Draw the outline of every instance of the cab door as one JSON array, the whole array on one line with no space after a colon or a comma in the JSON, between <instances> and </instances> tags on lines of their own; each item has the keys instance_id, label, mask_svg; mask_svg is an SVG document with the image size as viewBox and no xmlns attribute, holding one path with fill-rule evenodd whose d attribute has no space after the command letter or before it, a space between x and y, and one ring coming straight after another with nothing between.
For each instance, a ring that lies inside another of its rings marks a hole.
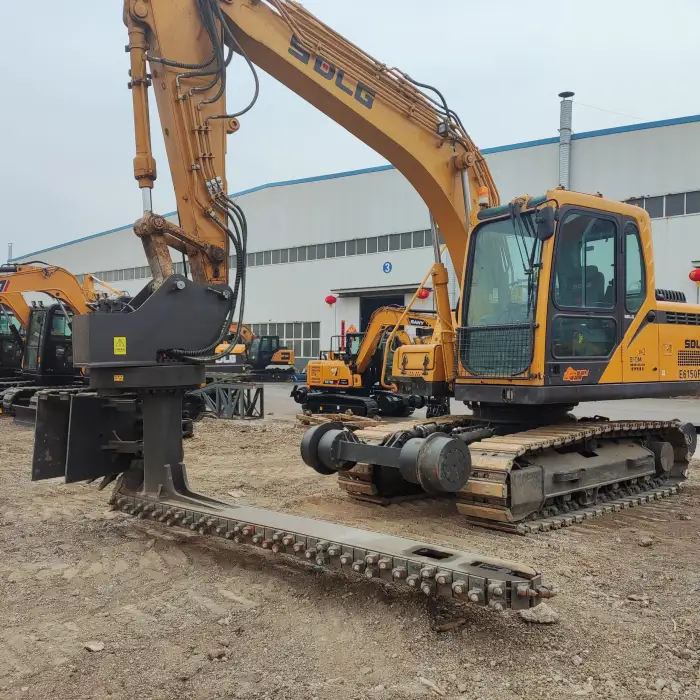
<instances>
[{"instance_id":1,"label":"cab door","mask_svg":"<svg viewBox=\"0 0 700 700\"><path fill-rule=\"evenodd\" d=\"M608 212L572 207L563 207L560 212L560 222L556 235L548 320L548 346L546 370L546 384L572 387L607 382L620 382L622 373L621 356L616 351L623 337L623 313L624 303L621 299L621 237L622 217Z\"/></svg>"},{"instance_id":2,"label":"cab door","mask_svg":"<svg viewBox=\"0 0 700 700\"><path fill-rule=\"evenodd\" d=\"M655 312L645 310L645 303L647 296L647 283L646 268L639 229L633 219L625 219L621 253L622 257L623 285L622 294L624 305L624 327L625 335L622 343L623 383L632 383L658 381L660 377L659 362L659 324L650 322L650 315Z\"/></svg>"}]
</instances>

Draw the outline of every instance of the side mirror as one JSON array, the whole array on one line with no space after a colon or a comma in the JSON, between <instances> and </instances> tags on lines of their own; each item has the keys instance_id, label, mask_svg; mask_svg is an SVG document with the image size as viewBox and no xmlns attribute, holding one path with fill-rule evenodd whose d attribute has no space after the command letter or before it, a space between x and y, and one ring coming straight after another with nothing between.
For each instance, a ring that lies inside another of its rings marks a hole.
<instances>
[{"instance_id":1,"label":"side mirror","mask_svg":"<svg viewBox=\"0 0 700 700\"><path fill-rule=\"evenodd\" d=\"M556 214L555 209L549 206L545 206L538 210L535 215L536 234L538 239L543 242L551 238L554 234L554 230Z\"/></svg>"}]
</instances>

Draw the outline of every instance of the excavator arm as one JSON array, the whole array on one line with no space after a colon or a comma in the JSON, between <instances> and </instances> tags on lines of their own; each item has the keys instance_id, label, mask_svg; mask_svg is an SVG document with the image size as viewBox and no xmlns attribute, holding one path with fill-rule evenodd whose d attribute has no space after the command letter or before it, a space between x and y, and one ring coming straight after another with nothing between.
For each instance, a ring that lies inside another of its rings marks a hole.
<instances>
[{"instance_id":1,"label":"excavator arm","mask_svg":"<svg viewBox=\"0 0 700 700\"><path fill-rule=\"evenodd\" d=\"M357 373L364 374L375 352L387 329L397 330L397 326L411 325L434 328L436 324L436 319L434 315L421 313L408 310L403 307L382 307L373 313L364 335L355 363Z\"/></svg>"},{"instance_id":2,"label":"excavator arm","mask_svg":"<svg viewBox=\"0 0 700 700\"><path fill-rule=\"evenodd\" d=\"M84 314L90 311L89 303L96 301L98 295L94 288L94 283L91 278L86 286L82 285L74 275L65 269L57 266L15 265L10 264L0 267L0 302L9 306L25 328L29 320L29 309L21 293L42 292L64 304L76 315Z\"/></svg>"},{"instance_id":3,"label":"excavator arm","mask_svg":"<svg viewBox=\"0 0 700 700\"><path fill-rule=\"evenodd\" d=\"M293 0L165 0L125 0L124 18L129 31L136 142L135 176L144 192L144 214L134 228L142 239L157 287L173 270L168 246L188 254L194 280L204 283L227 282L229 242L233 242L237 259L246 253L244 223L226 196L225 135L239 130L238 117L253 105L253 101L227 114L225 68L231 51L242 54L254 73L257 65L390 161L409 180L429 208L449 250L459 282L462 276L469 216L482 207L499 205L499 195L484 159L468 135L458 117L438 90L417 82L398 69L386 66L339 35ZM176 194L180 226L152 213L150 192L157 172L151 149L147 89L153 85Z\"/></svg>"},{"instance_id":4,"label":"excavator arm","mask_svg":"<svg viewBox=\"0 0 700 700\"><path fill-rule=\"evenodd\" d=\"M30 308L21 293L9 292L2 292L0 295L0 304L10 310L23 328L28 326L30 315ZM0 287L2 287L2 281L0 277Z\"/></svg>"}]
</instances>

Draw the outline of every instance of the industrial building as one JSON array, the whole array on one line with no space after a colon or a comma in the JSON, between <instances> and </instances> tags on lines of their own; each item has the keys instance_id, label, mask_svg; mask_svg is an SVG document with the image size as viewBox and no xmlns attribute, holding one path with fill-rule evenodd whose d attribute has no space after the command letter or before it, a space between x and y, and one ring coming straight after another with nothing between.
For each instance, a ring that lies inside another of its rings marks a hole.
<instances>
[{"instance_id":1,"label":"industrial building","mask_svg":"<svg viewBox=\"0 0 700 700\"><path fill-rule=\"evenodd\" d=\"M230 195L244 208L249 224L247 291L245 320L257 334L276 334L295 351L300 367L326 347L342 326L363 329L375 307L385 304L403 304L412 296L434 260L428 209L404 177L390 165L360 170L263 185ZM567 128L551 138L483 149L504 201L523 194L537 195L567 179L571 189L636 203L647 209L653 221L656 286L684 291L689 301L696 301L697 288L687 277L695 260L700 267L700 167L700 115L574 134L569 144ZM135 294L148 280L149 272L141 245L128 222L123 226L13 258L18 262L39 258L78 273L90 272L119 288ZM331 306L324 300L332 294L338 301ZM432 296L420 304L432 309ZM566 170L562 173L559 158L566 158Z\"/></svg>"}]
</instances>

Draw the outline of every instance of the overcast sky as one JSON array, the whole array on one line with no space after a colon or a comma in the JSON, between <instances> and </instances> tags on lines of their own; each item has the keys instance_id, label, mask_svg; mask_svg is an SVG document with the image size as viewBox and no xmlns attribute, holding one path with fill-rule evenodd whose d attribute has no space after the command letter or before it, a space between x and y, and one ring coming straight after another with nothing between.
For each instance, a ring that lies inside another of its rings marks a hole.
<instances>
[{"instance_id":1,"label":"overcast sky","mask_svg":"<svg viewBox=\"0 0 700 700\"><path fill-rule=\"evenodd\" d=\"M574 90L580 103L628 115L623 116L574 104L574 130L581 131L700 113L700 93L697 88L700 4L697 0L416 0L305 0L304 5L335 29L379 59L441 89L479 147L488 147L557 135L559 91ZM126 90L128 64L121 0L37 0L0 3L4 95L0 121L4 156L1 177L0 256L4 261L8 242L13 241L15 256L128 223L140 216L140 194L132 173L133 141L130 91ZM242 129L229 139L228 176L230 192L265 183L383 164L382 158L280 84L263 74L259 102L242 120ZM174 198L156 115L152 122L159 175L154 192L154 210L165 213L174 209ZM235 59L229 70L229 107L246 104L253 88L244 62Z\"/></svg>"}]
</instances>

